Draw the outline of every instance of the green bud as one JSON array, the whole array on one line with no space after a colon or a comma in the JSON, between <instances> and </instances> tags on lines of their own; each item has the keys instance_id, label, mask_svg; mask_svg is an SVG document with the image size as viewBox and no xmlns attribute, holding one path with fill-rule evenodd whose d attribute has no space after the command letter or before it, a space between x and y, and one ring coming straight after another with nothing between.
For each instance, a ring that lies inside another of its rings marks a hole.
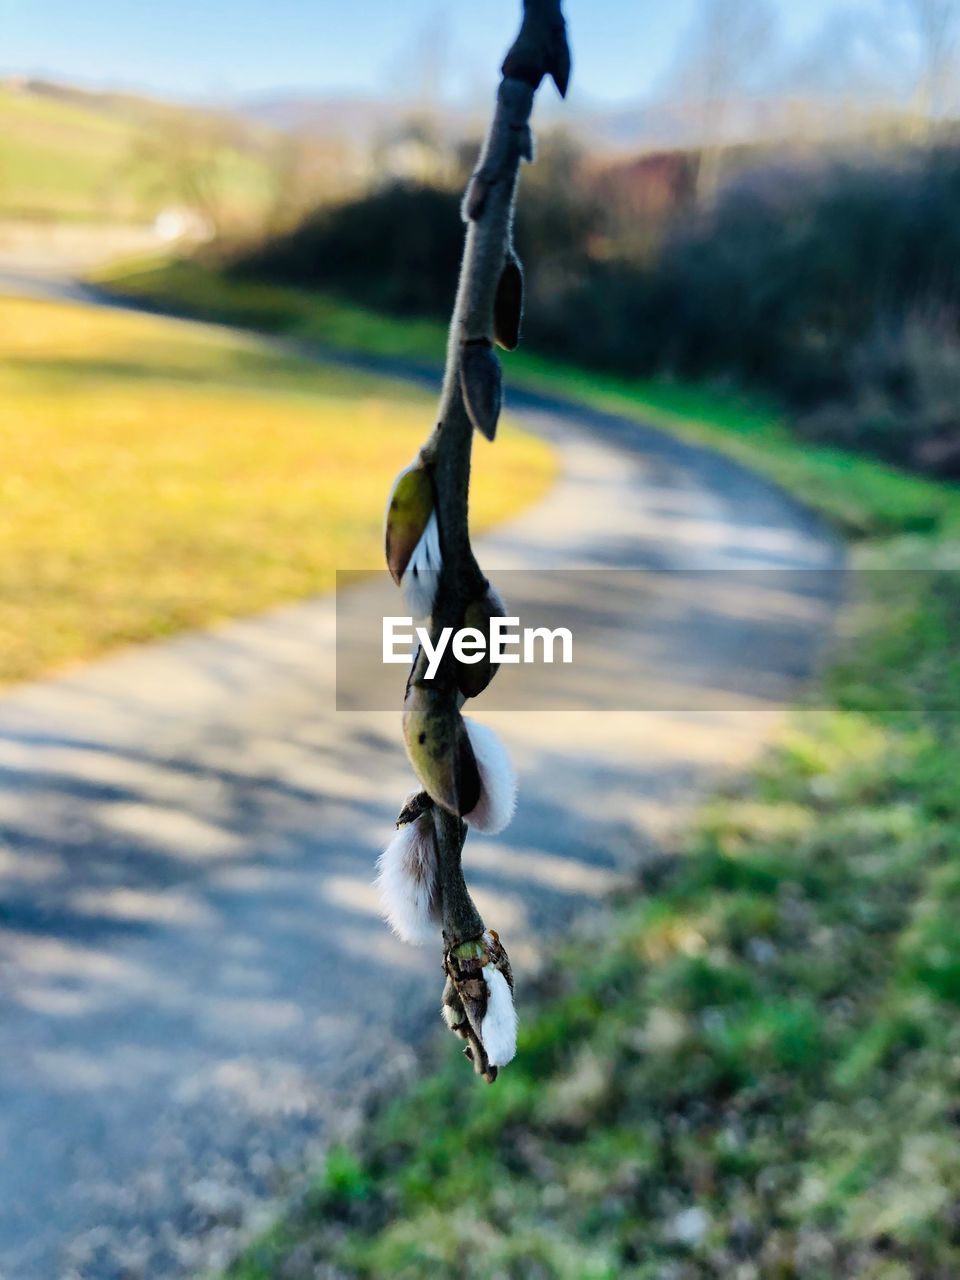
<instances>
[{"instance_id":1,"label":"green bud","mask_svg":"<svg viewBox=\"0 0 960 1280\"><path fill-rule=\"evenodd\" d=\"M486 647L480 662L470 664L456 661L456 676L458 689L467 698L477 697L488 687L500 665L490 661L490 626L492 617L505 617L505 607L499 596L490 586L484 596L470 603L464 613L464 626L474 628L483 633L486 641Z\"/></svg>"},{"instance_id":2,"label":"green bud","mask_svg":"<svg viewBox=\"0 0 960 1280\"><path fill-rule=\"evenodd\" d=\"M422 785L434 802L455 816L461 816L472 811L479 801L481 790L480 776L462 717L457 707L454 692L421 684L411 684L404 706L403 731L408 757Z\"/></svg>"},{"instance_id":3,"label":"green bud","mask_svg":"<svg viewBox=\"0 0 960 1280\"><path fill-rule=\"evenodd\" d=\"M433 511L434 501L431 479L426 467L418 460L399 474L389 501L386 517L385 544L387 566L394 580L398 585Z\"/></svg>"}]
</instances>

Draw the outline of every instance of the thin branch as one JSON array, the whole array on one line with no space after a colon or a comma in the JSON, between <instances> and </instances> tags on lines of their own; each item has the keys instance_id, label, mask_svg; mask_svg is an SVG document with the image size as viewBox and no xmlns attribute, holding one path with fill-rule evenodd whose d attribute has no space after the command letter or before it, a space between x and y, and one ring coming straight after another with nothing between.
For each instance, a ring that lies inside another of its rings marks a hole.
<instances>
[{"instance_id":1,"label":"thin branch","mask_svg":"<svg viewBox=\"0 0 960 1280\"><path fill-rule=\"evenodd\" d=\"M464 398L462 374L464 354L472 349L489 353L488 377L500 379L493 349L494 303L499 282L512 249L512 226L520 162L533 159L529 121L536 90L545 74L553 74L562 95L566 90L569 62L560 0L525 0L522 28L505 59L494 117L464 200L467 231L457 296L450 328L438 426L423 452L433 471L443 561L432 623L433 641L444 626L461 627L466 606L487 586L469 545L468 502L473 426ZM481 934L484 926L464 883L460 863L466 828L439 807L435 812L440 858L444 939L449 946ZM434 683L452 682L452 664L447 662Z\"/></svg>"},{"instance_id":2,"label":"thin branch","mask_svg":"<svg viewBox=\"0 0 960 1280\"><path fill-rule=\"evenodd\" d=\"M388 514L387 557L392 574L402 586L408 571L420 591L424 574L437 578L430 585L431 636L435 645L443 628L462 628L468 609L497 613L503 608L475 561L469 538L468 499L474 428L493 441L501 404L501 373L494 342L512 349L517 344L522 303L522 273L512 245L513 214L521 160L532 160L533 147L529 121L535 95L544 76L550 74L562 96L566 91L570 62L560 0L524 0L522 28L504 60L494 116L462 206L467 229L436 426L415 464L399 477ZM426 681L426 654L419 653L408 680L404 719L407 748L426 793L404 808L406 813L432 812L436 843L436 882L448 980L443 1009L448 1025L468 1042L465 1052L486 1080L496 1079L497 1063L508 1061L516 1042L510 963L496 934L487 930L462 877L462 852L468 825L482 809L483 786L490 785L475 751L478 729L469 730L460 714L465 688L474 693L484 686L460 680L452 651L448 650L434 678ZM439 574L433 573L434 552L430 529L435 517L440 553Z\"/></svg>"}]
</instances>

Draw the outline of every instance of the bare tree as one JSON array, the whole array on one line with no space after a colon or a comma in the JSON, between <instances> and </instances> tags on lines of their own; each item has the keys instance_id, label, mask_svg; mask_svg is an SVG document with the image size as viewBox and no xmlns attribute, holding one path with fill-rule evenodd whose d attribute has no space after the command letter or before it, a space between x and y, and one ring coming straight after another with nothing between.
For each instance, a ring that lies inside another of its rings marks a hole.
<instances>
[{"instance_id":1,"label":"bare tree","mask_svg":"<svg viewBox=\"0 0 960 1280\"><path fill-rule=\"evenodd\" d=\"M415 615L429 617L433 645L444 628L474 627L489 646L491 623L505 608L475 560L468 533L468 494L474 429L493 441L501 404L501 372L493 342L511 350L518 344L522 305L522 272L512 245L512 221L521 160L532 160L531 113L535 94L544 76L551 76L562 97L566 93L570 61L560 0L524 0L522 28L504 60L494 117L462 205L467 231L436 428L412 465L397 478L388 509L386 539L387 563ZM463 702L481 693L497 671L487 658L476 665L463 663L448 648L436 676L429 680L424 650L416 656L407 684L402 725L407 751L423 790L408 799L398 818L398 832L380 860L380 885L387 917L404 940L423 943L442 933L446 979L442 1011L449 1027L468 1043L464 1052L487 1082L516 1052L512 970L497 933L486 928L464 881L461 854L468 829L497 833L512 817L516 785L508 756L493 732L462 717Z\"/></svg>"},{"instance_id":2,"label":"bare tree","mask_svg":"<svg viewBox=\"0 0 960 1280\"><path fill-rule=\"evenodd\" d=\"M720 154L729 132L737 105L757 82L757 72L770 56L776 31L776 14L768 0L700 0L693 26L683 46L678 74L680 91L698 112L698 131L702 141L697 193L702 200L712 198L719 180Z\"/></svg>"},{"instance_id":3,"label":"bare tree","mask_svg":"<svg viewBox=\"0 0 960 1280\"><path fill-rule=\"evenodd\" d=\"M443 92L451 71L453 47L452 34L449 15L445 10L440 10L429 17L413 32L400 50L389 59L384 69L384 78L393 88L395 93L416 117L434 126L440 117Z\"/></svg>"},{"instance_id":4,"label":"bare tree","mask_svg":"<svg viewBox=\"0 0 960 1280\"><path fill-rule=\"evenodd\" d=\"M128 161L129 167L143 174L159 198L172 199L195 213L202 221L212 238L220 238L224 231L228 210L227 192L229 162L241 148L238 123L228 116L174 109L151 121L136 140Z\"/></svg>"},{"instance_id":5,"label":"bare tree","mask_svg":"<svg viewBox=\"0 0 960 1280\"><path fill-rule=\"evenodd\" d=\"M960 3L956 0L902 0L906 10L918 48L918 62L915 93L921 112L927 121L934 125L940 120L951 104L950 99L957 67L958 25L960 18Z\"/></svg>"},{"instance_id":6,"label":"bare tree","mask_svg":"<svg viewBox=\"0 0 960 1280\"><path fill-rule=\"evenodd\" d=\"M286 132L266 135L260 139L255 155L264 175L266 197L261 222L262 233L267 236L286 232L319 206L343 197L358 186L357 165L351 169L350 147L344 140L319 138L306 127Z\"/></svg>"}]
</instances>

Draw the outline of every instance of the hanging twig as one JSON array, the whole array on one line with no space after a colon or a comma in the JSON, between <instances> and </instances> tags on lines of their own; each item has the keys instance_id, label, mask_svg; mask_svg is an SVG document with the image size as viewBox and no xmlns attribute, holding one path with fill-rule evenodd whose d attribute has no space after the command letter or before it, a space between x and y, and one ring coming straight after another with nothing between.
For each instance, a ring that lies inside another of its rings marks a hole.
<instances>
[{"instance_id":1,"label":"hanging twig","mask_svg":"<svg viewBox=\"0 0 960 1280\"><path fill-rule=\"evenodd\" d=\"M462 205L467 231L436 428L414 464L398 478L387 515L387 562L415 614L429 615L432 642L444 627L474 626L489 633L490 617L503 614L503 606L476 563L469 540L468 502L473 429L494 440L501 404L501 370L493 343L512 350L518 343L522 308L522 270L512 244L512 222L520 162L534 156L529 122L535 93L545 75L552 77L562 97L566 93L570 61L560 0L524 0L522 27L503 64L495 114ZM490 730L465 720L459 711L466 698L479 694L496 672L488 663L461 668L448 650L433 680L426 680L426 655L419 653L408 680L404 711L404 734L408 753L424 790L407 802L398 820L398 834L381 859L380 881L388 919L407 941L420 941L441 929L447 978L442 1011L450 1027L469 1042L464 1052L489 1082L515 1050L516 1022L512 999L513 979L506 953L496 934L486 929L463 878L461 855L468 827L492 833L503 829L512 814L515 786L506 753Z\"/></svg>"}]
</instances>

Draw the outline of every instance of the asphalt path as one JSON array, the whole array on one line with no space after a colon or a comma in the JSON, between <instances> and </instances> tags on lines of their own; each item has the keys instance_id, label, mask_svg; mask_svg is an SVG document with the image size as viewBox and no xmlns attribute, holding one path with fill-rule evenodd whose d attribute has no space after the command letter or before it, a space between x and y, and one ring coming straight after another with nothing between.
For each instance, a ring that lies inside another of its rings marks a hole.
<instances>
[{"instance_id":1,"label":"asphalt path","mask_svg":"<svg viewBox=\"0 0 960 1280\"><path fill-rule=\"evenodd\" d=\"M401 747L398 712L336 711L335 602L322 598L205 632L117 654L60 678L19 687L0 698L0 1276L5 1280L162 1280L216 1265L258 1224L385 1074L414 1067L424 1039L438 1026L439 951L404 948L380 922L372 883L375 858L413 781ZM546 398L513 394L509 412L557 448L561 477L547 498L477 547L484 568L630 571L631 592L649 574L652 626L638 643L636 610L609 614L589 671L596 681L608 650L625 695L620 710L608 683L576 710L476 712L499 729L521 772L517 819L501 837L468 842L468 877L487 919L503 936L519 973L520 1011L541 940L607 894L675 829L718 777L744 767L769 739L821 656L842 589L842 549L817 520L775 488L727 460L623 419ZM81 287L5 273L0 289L90 301ZM424 378L430 371L356 356L354 366ZM662 692L647 707L638 687Z\"/></svg>"}]
</instances>

